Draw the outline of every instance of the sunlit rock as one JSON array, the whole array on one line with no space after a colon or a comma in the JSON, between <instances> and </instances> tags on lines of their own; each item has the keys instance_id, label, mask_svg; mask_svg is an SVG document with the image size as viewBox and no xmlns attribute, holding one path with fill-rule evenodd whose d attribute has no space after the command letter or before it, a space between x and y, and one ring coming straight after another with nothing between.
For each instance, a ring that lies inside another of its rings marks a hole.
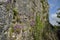
<instances>
[{"instance_id":1,"label":"sunlit rock","mask_svg":"<svg viewBox=\"0 0 60 40\"><path fill-rule=\"evenodd\" d=\"M9 0L0 0L0 2L7 2Z\"/></svg>"}]
</instances>

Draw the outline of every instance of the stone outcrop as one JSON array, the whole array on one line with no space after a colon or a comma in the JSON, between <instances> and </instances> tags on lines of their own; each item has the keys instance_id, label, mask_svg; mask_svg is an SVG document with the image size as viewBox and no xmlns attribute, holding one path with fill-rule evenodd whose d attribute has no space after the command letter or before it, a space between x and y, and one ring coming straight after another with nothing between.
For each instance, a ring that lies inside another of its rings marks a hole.
<instances>
[{"instance_id":1,"label":"stone outcrop","mask_svg":"<svg viewBox=\"0 0 60 40\"><path fill-rule=\"evenodd\" d=\"M51 30L51 25L49 24L49 21L48 21L48 12L50 11L48 10L49 9L49 6L47 0L7 0L7 1L4 0L4 1L2 1L0 2L1 5L0 5L0 14L2 14L0 15L1 16L0 25L2 27L0 28L0 35L1 35L1 37L0 40L57 40L55 36L56 36L52 30ZM36 28L38 28L37 30ZM35 34L35 33L37 33ZM2 23L1 23L2 22ZM39 29L40 28L40 29ZM37 34L37 35L36 35Z\"/></svg>"}]
</instances>

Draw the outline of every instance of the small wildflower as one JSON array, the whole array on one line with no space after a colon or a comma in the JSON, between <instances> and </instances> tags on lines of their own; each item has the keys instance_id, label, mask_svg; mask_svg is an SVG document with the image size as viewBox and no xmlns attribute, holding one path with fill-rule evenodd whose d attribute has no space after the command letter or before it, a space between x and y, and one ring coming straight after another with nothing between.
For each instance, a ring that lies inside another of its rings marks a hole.
<instances>
[{"instance_id":1,"label":"small wildflower","mask_svg":"<svg viewBox=\"0 0 60 40\"><path fill-rule=\"evenodd\" d=\"M22 27L22 25L17 25L19 24L15 25L14 29L21 29Z\"/></svg>"},{"instance_id":2,"label":"small wildflower","mask_svg":"<svg viewBox=\"0 0 60 40\"><path fill-rule=\"evenodd\" d=\"M31 20L30 23L31 26L34 26L35 25L35 21L33 20Z\"/></svg>"},{"instance_id":3,"label":"small wildflower","mask_svg":"<svg viewBox=\"0 0 60 40\"><path fill-rule=\"evenodd\" d=\"M14 27L15 32L20 33L20 31L22 27L22 25L20 25L16 24Z\"/></svg>"}]
</instances>

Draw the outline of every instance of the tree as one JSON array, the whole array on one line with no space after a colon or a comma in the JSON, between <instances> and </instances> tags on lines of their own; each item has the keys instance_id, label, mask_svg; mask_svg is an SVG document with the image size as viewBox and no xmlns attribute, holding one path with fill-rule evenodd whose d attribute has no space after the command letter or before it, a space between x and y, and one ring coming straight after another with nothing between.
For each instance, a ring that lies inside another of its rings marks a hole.
<instances>
[{"instance_id":1,"label":"tree","mask_svg":"<svg viewBox=\"0 0 60 40\"><path fill-rule=\"evenodd\" d=\"M60 18L60 8L58 8L57 12L56 15L57 13L57 18ZM57 23L60 24L60 21L57 20Z\"/></svg>"}]
</instances>

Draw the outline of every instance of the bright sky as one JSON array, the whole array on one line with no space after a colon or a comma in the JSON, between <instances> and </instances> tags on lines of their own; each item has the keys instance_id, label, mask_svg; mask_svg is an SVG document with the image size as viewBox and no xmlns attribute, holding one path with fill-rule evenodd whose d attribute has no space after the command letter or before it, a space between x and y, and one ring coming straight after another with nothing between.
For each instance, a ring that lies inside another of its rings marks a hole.
<instances>
[{"instance_id":1,"label":"bright sky","mask_svg":"<svg viewBox=\"0 0 60 40\"><path fill-rule=\"evenodd\" d=\"M56 21L57 20L56 13L57 10L60 6L60 0L48 0L49 6L50 7L49 10L49 16L50 14L49 19L51 24L56 25L57 24Z\"/></svg>"}]
</instances>

